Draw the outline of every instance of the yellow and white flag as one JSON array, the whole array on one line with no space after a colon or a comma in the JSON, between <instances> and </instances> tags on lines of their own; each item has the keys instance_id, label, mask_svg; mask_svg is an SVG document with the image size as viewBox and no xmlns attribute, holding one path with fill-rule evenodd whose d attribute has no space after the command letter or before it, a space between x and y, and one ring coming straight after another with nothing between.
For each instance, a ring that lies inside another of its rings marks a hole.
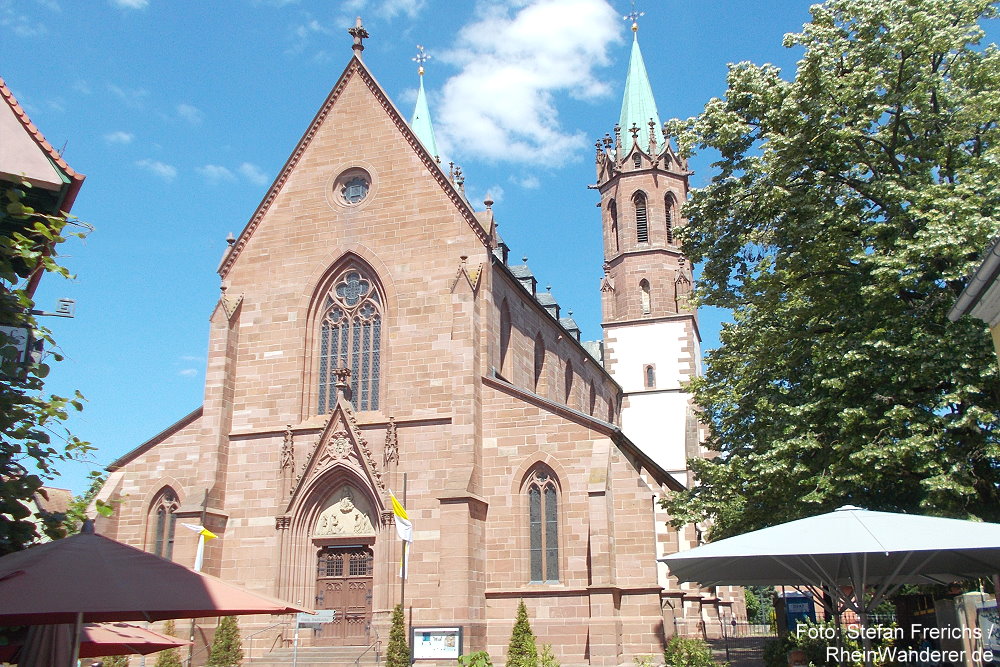
<instances>
[{"instance_id":1,"label":"yellow and white flag","mask_svg":"<svg viewBox=\"0 0 1000 667\"><path fill-rule=\"evenodd\" d=\"M202 525L185 523L181 522L182 526L198 533L199 538L193 570L200 572L202 569L204 557L204 547L206 541L218 537Z\"/></svg>"},{"instance_id":2,"label":"yellow and white flag","mask_svg":"<svg viewBox=\"0 0 1000 667\"><path fill-rule=\"evenodd\" d=\"M390 494L397 531L400 538L404 543L400 574L403 579L407 578L409 554L413 539L413 528L412 523L409 519L405 509L390 489Z\"/></svg>"}]
</instances>

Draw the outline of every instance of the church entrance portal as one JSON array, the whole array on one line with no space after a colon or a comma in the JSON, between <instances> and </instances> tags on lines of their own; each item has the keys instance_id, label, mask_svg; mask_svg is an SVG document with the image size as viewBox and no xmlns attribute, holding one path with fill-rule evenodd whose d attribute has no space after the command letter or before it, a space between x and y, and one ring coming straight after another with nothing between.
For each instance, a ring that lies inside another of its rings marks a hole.
<instances>
[{"instance_id":1,"label":"church entrance portal","mask_svg":"<svg viewBox=\"0 0 1000 667\"><path fill-rule=\"evenodd\" d=\"M373 556L371 548L364 546L351 546L347 547L327 546L319 549L316 586L316 609L329 609L335 611L334 620L322 626L314 638L314 645L368 645L372 612L372 588Z\"/></svg>"}]
</instances>

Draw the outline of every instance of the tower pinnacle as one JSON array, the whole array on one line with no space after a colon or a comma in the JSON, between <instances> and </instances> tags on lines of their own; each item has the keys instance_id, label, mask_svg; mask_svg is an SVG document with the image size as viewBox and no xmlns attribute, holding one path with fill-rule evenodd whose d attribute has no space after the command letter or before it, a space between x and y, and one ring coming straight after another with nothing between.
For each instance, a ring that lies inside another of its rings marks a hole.
<instances>
[{"instance_id":1,"label":"tower pinnacle","mask_svg":"<svg viewBox=\"0 0 1000 667\"><path fill-rule=\"evenodd\" d=\"M439 156L423 83L423 77L425 72L424 63L431 58L422 45L417 45L418 53L412 60L418 64L419 87L414 112L410 124L411 128L427 150L436 160Z\"/></svg>"},{"instance_id":2,"label":"tower pinnacle","mask_svg":"<svg viewBox=\"0 0 1000 667\"><path fill-rule=\"evenodd\" d=\"M352 48L359 59L362 57L362 53L364 49L363 40L369 37L369 34L363 26L361 17L357 17L355 26L346 31L354 38L354 42Z\"/></svg>"},{"instance_id":3,"label":"tower pinnacle","mask_svg":"<svg viewBox=\"0 0 1000 667\"><path fill-rule=\"evenodd\" d=\"M666 143L662 133L661 124L652 90L637 39L638 19L645 14L636 10L633 2L633 10L622 18L632 21L633 41L628 72L625 87L619 124L623 130L630 131L632 127L645 128L651 120L655 122L656 128L654 135L656 143L662 147ZM644 144L634 137L625 135L623 139L623 149L627 154L637 142L641 148Z\"/></svg>"}]
</instances>

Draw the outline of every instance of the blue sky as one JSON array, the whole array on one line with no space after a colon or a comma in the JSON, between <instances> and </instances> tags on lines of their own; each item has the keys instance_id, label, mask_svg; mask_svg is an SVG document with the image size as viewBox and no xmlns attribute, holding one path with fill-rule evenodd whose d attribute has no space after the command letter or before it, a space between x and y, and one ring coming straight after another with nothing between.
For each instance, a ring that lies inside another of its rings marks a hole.
<instances>
[{"instance_id":1,"label":"blue sky","mask_svg":"<svg viewBox=\"0 0 1000 667\"><path fill-rule=\"evenodd\" d=\"M61 250L76 280L46 279L37 295L38 307L51 310L60 296L77 300L76 319L47 321L67 358L50 375L48 390L65 394L79 388L89 401L84 413L71 419L72 431L99 447L89 467L105 465L201 405L209 317L220 291L216 268L229 233L238 234L348 61L351 41L345 30L360 13L370 34L364 60L405 116L411 115L418 80L413 56L419 43L432 55L424 80L442 153L462 166L471 200L478 206L488 191L513 259L527 256L537 278L580 323L585 340L600 338L601 231L597 195L585 188L594 181L593 142L613 127L618 116L632 35L622 17L631 7L623 0L347 0L232 0L222 3L187 0L0 0L0 74L47 138L86 179L73 212L97 229L84 241L70 241ZM727 62L776 63L790 76L798 52L781 48L781 38L808 20L808 1L644 0L639 38L662 119L696 115L710 98L724 94ZM73 465L51 484L82 492L87 466ZM701 313L705 346L716 345L720 313ZM708 157L697 157L691 185L705 184L712 174Z\"/></svg>"}]
</instances>

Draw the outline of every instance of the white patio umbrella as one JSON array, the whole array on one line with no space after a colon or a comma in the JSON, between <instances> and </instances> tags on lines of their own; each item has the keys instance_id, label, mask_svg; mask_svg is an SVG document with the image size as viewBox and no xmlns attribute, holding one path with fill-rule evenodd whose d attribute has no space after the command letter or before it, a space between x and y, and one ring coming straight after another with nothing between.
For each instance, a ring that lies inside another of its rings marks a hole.
<instances>
[{"instance_id":1,"label":"white patio umbrella","mask_svg":"<svg viewBox=\"0 0 1000 667\"><path fill-rule=\"evenodd\" d=\"M814 589L821 586L839 603L859 614L864 624L868 612L904 583L941 584L977 577L996 575L1000 570L1000 524L872 511L846 505L835 511L732 537L660 558L679 580L697 582L703 585L784 585ZM854 593L872 590L871 599ZM850 592L842 591L845 586L852 587Z\"/></svg>"}]
</instances>

